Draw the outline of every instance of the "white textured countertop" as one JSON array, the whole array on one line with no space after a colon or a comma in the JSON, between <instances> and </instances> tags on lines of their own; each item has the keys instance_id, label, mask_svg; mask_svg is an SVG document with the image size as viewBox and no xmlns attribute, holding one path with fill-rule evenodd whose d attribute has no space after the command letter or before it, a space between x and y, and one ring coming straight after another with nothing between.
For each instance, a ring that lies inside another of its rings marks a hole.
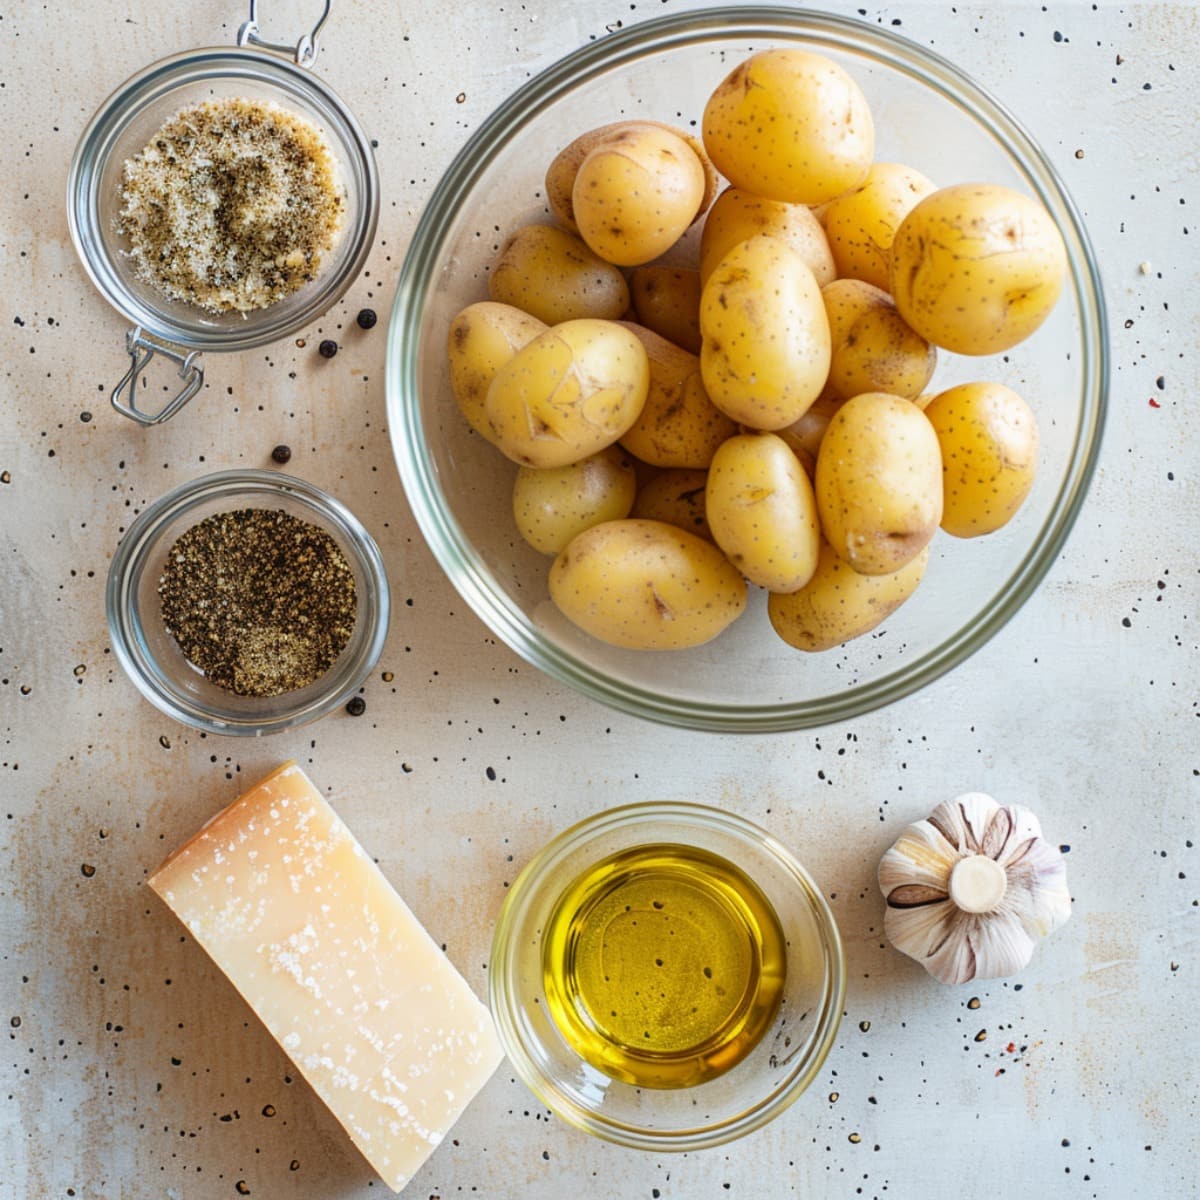
<instances>
[{"instance_id":1,"label":"white textured countertop","mask_svg":"<svg viewBox=\"0 0 1200 1200\"><path fill-rule=\"evenodd\" d=\"M106 395L124 366L124 322L93 291L71 248L62 204L68 162L80 129L105 95L143 64L190 46L231 41L244 13L237 5L87 3L62 12L24 0L0 1L0 765L0 1198L368 1197L385 1191L236 994L144 885L148 871L208 817L281 759L297 756L480 994L493 920L513 875L550 834L614 802L679 796L729 807L763 824L797 851L831 898L848 949L849 985L841 1036L816 1085L773 1125L730 1147L675 1159L622 1151L565 1128L503 1067L406 1193L413 1197L778 1198L1190 1197L1200 1195L1195 1001L1200 983L1200 617L1197 246L1200 11L1190 4L899 4L857 11L953 59L1015 110L1048 152L1085 215L1105 277L1115 366L1108 431L1093 491L1065 551L1032 602L976 657L916 697L848 724L791 736L736 738L668 731L610 713L542 677L492 638L444 580L408 513L384 431L384 324L362 334L352 317L366 303L385 314L418 210L467 132L528 75L605 29L683 7L674 0L470 3L336 3L317 67L377 139L385 206L368 270L341 305L292 344L214 362L207 391L172 425L144 432L111 411ZM390 639L357 719L341 712L300 732L257 742L199 737L145 704L114 662L104 622L102 585L115 544L136 511L177 483L221 466L264 465L278 442L293 446L291 470L339 495L378 537L396 601ZM900 829L942 799L975 787L1035 808L1050 839L1067 844L1074 917L1011 982L945 989L884 944L875 864ZM322 335L342 342L334 361L315 355Z\"/></svg>"}]
</instances>

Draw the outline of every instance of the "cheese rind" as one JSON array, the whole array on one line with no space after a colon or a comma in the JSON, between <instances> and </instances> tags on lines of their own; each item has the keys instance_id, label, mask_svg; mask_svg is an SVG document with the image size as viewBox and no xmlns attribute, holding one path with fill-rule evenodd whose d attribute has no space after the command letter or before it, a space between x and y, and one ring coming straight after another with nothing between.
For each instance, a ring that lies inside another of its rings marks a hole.
<instances>
[{"instance_id":1,"label":"cheese rind","mask_svg":"<svg viewBox=\"0 0 1200 1200\"><path fill-rule=\"evenodd\" d=\"M491 1016L297 764L286 763L220 813L163 864L148 881L237 988L384 1181L398 1192L418 1169L503 1059Z\"/></svg>"}]
</instances>

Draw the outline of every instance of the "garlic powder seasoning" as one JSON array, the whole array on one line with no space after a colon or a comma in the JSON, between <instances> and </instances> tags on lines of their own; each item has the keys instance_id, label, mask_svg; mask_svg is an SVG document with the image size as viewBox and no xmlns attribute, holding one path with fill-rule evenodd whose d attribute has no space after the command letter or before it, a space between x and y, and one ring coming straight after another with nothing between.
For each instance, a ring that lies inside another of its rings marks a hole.
<instances>
[{"instance_id":1,"label":"garlic powder seasoning","mask_svg":"<svg viewBox=\"0 0 1200 1200\"><path fill-rule=\"evenodd\" d=\"M312 123L272 102L225 97L184 108L169 119L139 153L124 163L118 230L129 242L128 253L139 276L167 298L190 303L214 313L258 311L290 295L315 278L340 237L346 201L335 158L323 133Z\"/></svg>"}]
</instances>

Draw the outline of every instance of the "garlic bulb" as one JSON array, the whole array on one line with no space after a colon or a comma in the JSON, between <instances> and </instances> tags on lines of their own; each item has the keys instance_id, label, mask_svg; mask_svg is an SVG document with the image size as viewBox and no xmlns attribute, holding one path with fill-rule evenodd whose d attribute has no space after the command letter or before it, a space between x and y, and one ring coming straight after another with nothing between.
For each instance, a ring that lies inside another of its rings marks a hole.
<instances>
[{"instance_id":1,"label":"garlic bulb","mask_svg":"<svg viewBox=\"0 0 1200 1200\"><path fill-rule=\"evenodd\" d=\"M976 791L939 805L929 817L908 827L879 863L878 879L887 903L885 930L894 947L918 961L937 979L948 984L1006 976L1023 968L1031 958L1036 941L1067 921L1071 906L1062 854L1042 838L1038 819L1024 806L1000 806L992 797Z\"/></svg>"}]
</instances>

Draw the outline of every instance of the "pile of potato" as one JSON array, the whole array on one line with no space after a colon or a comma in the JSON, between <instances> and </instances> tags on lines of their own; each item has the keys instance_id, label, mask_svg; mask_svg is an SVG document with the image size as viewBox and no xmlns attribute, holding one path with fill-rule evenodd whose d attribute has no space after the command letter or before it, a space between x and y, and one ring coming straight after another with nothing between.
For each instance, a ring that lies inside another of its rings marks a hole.
<instances>
[{"instance_id":1,"label":"pile of potato","mask_svg":"<svg viewBox=\"0 0 1200 1200\"><path fill-rule=\"evenodd\" d=\"M557 155L545 178L552 223L516 230L489 274L489 300L469 306L453 320L447 337L452 389L470 426L520 466L513 492L515 524L532 547L553 556L549 594L568 618L597 638L622 647L665 650L696 646L721 633L745 608L748 582L769 590L770 622L786 643L803 650L825 650L872 629L918 588L936 529L964 539L994 531L1014 516L1032 486L1038 455L1037 421L1023 398L998 383L971 383L928 395L939 348L963 355L998 354L1035 332L1058 300L1067 267L1063 241L1050 215L1032 199L1001 186L970 183L941 188L902 164L875 163L871 110L854 80L833 61L795 48L753 54L716 87L703 114L703 140L655 121L624 121L587 132ZM703 219L694 268L660 260Z\"/></svg>"}]
</instances>

